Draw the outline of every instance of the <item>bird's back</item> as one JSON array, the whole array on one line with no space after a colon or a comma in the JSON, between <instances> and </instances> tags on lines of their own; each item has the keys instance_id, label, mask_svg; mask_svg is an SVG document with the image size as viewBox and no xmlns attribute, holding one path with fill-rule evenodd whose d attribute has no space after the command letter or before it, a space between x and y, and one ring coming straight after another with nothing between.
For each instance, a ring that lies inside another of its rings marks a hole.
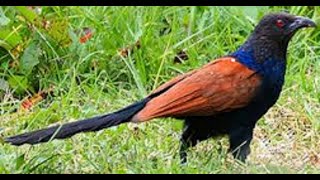
<instances>
[{"instance_id":1,"label":"bird's back","mask_svg":"<svg viewBox=\"0 0 320 180\"><path fill-rule=\"evenodd\" d=\"M159 87L160 90L171 85L171 88L149 101L143 109L133 117L134 121L144 121L159 117L174 117L197 116L211 116L234 110L247 106L260 88L261 82L261 76L256 73L237 61L235 58L230 57L226 57L214 61L206 65L199 70L196 70L174 79ZM155 92L159 92L158 88Z\"/></svg>"}]
</instances>

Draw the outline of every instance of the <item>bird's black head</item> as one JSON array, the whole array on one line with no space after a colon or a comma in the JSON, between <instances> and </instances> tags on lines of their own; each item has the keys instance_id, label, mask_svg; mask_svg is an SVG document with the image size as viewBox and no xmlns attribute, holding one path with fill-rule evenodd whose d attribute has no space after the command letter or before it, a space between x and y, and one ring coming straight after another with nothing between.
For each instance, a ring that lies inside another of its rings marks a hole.
<instances>
[{"instance_id":1,"label":"bird's black head","mask_svg":"<svg viewBox=\"0 0 320 180\"><path fill-rule=\"evenodd\" d=\"M290 40L297 30L306 27L316 27L316 25L313 21L309 19L304 17L296 16L286 13L272 13L274 14L269 14L263 17L255 28L253 32L248 39L240 48L235 54L243 53L252 54L256 62L263 62L268 59L272 58L273 59L286 60L287 47Z\"/></svg>"},{"instance_id":2,"label":"bird's black head","mask_svg":"<svg viewBox=\"0 0 320 180\"><path fill-rule=\"evenodd\" d=\"M300 29L306 27L316 27L316 24L311 20L307 18L299 16L295 16L287 13L273 13L275 14L270 14L263 17L262 19L256 27L254 31L254 34L258 34L260 37L272 39L279 42L284 41L289 41L294 34Z\"/></svg>"}]
</instances>

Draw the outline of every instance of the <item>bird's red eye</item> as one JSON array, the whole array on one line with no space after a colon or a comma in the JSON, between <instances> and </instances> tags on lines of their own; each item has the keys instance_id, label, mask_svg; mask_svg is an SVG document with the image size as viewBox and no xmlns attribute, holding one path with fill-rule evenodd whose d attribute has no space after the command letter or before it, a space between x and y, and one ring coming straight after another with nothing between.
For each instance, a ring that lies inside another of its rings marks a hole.
<instances>
[{"instance_id":1,"label":"bird's red eye","mask_svg":"<svg viewBox=\"0 0 320 180\"><path fill-rule=\"evenodd\" d=\"M280 28L282 28L284 26L284 22L280 19L279 18L276 22L276 26Z\"/></svg>"}]
</instances>

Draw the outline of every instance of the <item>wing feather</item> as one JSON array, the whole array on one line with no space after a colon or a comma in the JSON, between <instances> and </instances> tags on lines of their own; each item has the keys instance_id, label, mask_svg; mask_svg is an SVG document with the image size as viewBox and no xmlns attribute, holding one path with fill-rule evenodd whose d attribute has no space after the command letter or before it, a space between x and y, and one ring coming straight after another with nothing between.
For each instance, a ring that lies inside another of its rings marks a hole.
<instances>
[{"instance_id":1,"label":"wing feather","mask_svg":"<svg viewBox=\"0 0 320 180\"><path fill-rule=\"evenodd\" d=\"M256 73L229 56L225 58L222 58L210 63L202 68L183 75L181 75L164 84L154 91L154 93L158 92L163 89L168 88L166 91L150 100L142 110L133 117L134 121L144 121L159 117L172 117L195 116L209 116L243 107L249 104L254 97L261 84L261 77Z\"/></svg>"}]
</instances>

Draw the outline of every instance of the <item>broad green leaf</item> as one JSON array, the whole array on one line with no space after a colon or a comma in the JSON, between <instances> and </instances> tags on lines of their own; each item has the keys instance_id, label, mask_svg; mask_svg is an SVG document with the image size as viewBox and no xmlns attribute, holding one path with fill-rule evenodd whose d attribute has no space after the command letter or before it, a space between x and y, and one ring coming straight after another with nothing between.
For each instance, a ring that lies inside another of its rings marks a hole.
<instances>
[{"instance_id":1,"label":"broad green leaf","mask_svg":"<svg viewBox=\"0 0 320 180\"><path fill-rule=\"evenodd\" d=\"M20 43L22 39L20 35L17 32L7 28L0 28L0 46L6 49L6 50L10 50L16 46Z\"/></svg>"},{"instance_id":2,"label":"broad green leaf","mask_svg":"<svg viewBox=\"0 0 320 180\"><path fill-rule=\"evenodd\" d=\"M29 22L33 23L36 18L37 18L37 14L33 11L29 9L25 6L17 6L15 7Z\"/></svg>"},{"instance_id":3,"label":"broad green leaf","mask_svg":"<svg viewBox=\"0 0 320 180\"><path fill-rule=\"evenodd\" d=\"M29 45L24 52L21 58L21 68L23 72L27 75L28 74L32 71L33 67L39 64L39 54L40 52L38 47L36 43L37 42L33 42L29 44Z\"/></svg>"},{"instance_id":4,"label":"broad green leaf","mask_svg":"<svg viewBox=\"0 0 320 180\"><path fill-rule=\"evenodd\" d=\"M23 154L19 156L16 160L16 169L20 169L20 168L25 162L25 154Z\"/></svg>"},{"instance_id":5,"label":"broad green leaf","mask_svg":"<svg viewBox=\"0 0 320 180\"><path fill-rule=\"evenodd\" d=\"M0 47L2 47L7 50L11 50L13 47L5 41L4 41L0 39Z\"/></svg>"},{"instance_id":6,"label":"broad green leaf","mask_svg":"<svg viewBox=\"0 0 320 180\"><path fill-rule=\"evenodd\" d=\"M25 76L13 75L9 77L8 82L10 87L14 89L15 89L16 93L20 94L24 92L25 92L25 91L28 87L28 80Z\"/></svg>"},{"instance_id":7,"label":"broad green leaf","mask_svg":"<svg viewBox=\"0 0 320 180\"><path fill-rule=\"evenodd\" d=\"M257 22L258 18L259 12L262 12L267 10L267 6L258 6L260 7L254 6L242 6L238 7L234 7L233 10L236 10L240 12L252 21L255 22Z\"/></svg>"},{"instance_id":8,"label":"broad green leaf","mask_svg":"<svg viewBox=\"0 0 320 180\"><path fill-rule=\"evenodd\" d=\"M240 8L240 11L241 9L244 15L249 17L253 19L257 19L256 18L258 14L258 7L252 6L244 6Z\"/></svg>"}]
</instances>

